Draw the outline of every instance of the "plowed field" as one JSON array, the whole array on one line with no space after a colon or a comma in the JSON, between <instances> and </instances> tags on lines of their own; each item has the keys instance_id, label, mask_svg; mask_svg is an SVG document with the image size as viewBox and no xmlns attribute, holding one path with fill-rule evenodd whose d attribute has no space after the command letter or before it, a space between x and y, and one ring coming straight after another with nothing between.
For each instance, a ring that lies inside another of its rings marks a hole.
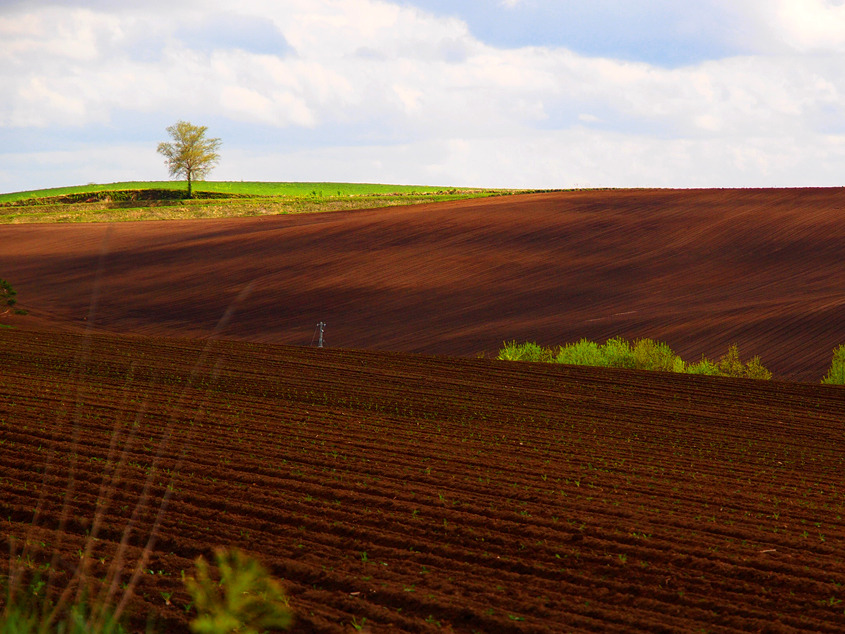
<instances>
[{"instance_id":1,"label":"plowed field","mask_svg":"<svg viewBox=\"0 0 845 634\"><path fill-rule=\"evenodd\" d=\"M844 254L845 248L845 189L586 191L517 196L377 210L228 220L70 225L0 226L0 274L18 289L20 303L31 315L16 320L16 326L72 329L91 324L104 331L160 336L194 337L211 334L227 307L236 309L223 334L232 338L307 346L319 321L327 322L326 341L330 346L473 356L497 351L504 339L535 340L546 346L589 339L652 337L664 341L690 362L704 354L716 359L735 341L745 357L758 355L778 377L818 383L829 367L832 349L845 340Z\"/></svg>"},{"instance_id":2,"label":"plowed field","mask_svg":"<svg viewBox=\"0 0 845 634\"><path fill-rule=\"evenodd\" d=\"M97 531L92 576L117 566L128 576L151 532L157 536L133 601L139 618L152 610L170 631L187 631L180 571L218 544L238 546L260 557L290 592L299 631L341 632L365 621L375 631L732 631L844 630L845 532L842 479L845 439L845 390L833 387L418 356L396 353L300 348L249 343L36 333L0 329L0 514L3 535L34 543L34 562L61 552L60 570L74 570L86 532ZM128 558L117 562L117 545L131 522Z\"/></svg>"}]
</instances>

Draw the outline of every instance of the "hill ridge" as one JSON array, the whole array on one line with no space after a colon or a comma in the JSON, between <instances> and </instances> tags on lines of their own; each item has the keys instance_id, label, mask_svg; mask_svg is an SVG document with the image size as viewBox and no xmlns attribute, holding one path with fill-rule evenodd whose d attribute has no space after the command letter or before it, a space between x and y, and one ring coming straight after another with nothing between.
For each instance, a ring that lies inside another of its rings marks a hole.
<instances>
[{"instance_id":1,"label":"hill ridge","mask_svg":"<svg viewBox=\"0 0 845 634\"><path fill-rule=\"evenodd\" d=\"M423 206L311 215L108 225L0 226L0 270L18 291L19 304L30 311L28 318L15 318L15 326L78 329L85 326L98 269L102 271L95 325L110 332L206 337L235 297L247 287L252 292L238 304L225 334L238 339L307 345L317 322L325 321L328 345L472 356L496 351L504 340L532 340L551 346L585 338L600 341L613 336L658 338L690 362L701 354L716 358L735 342L744 356L758 355L777 377L816 382L827 372L833 348L844 341L845 303L841 296L841 255L845 232L841 217L845 196L839 187L771 190L630 190L557 192L428 204Z\"/></svg>"}]
</instances>

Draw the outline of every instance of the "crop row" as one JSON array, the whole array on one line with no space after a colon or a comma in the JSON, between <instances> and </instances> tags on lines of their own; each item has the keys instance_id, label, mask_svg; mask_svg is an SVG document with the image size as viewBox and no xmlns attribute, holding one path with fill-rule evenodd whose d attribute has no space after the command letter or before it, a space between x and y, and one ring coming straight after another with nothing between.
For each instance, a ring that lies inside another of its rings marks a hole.
<instances>
[{"instance_id":1,"label":"crop row","mask_svg":"<svg viewBox=\"0 0 845 634\"><path fill-rule=\"evenodd\" d=\"M157 540L137 597L137 610L153 610L175 629L185 628L187 599L179 588L180 573L216 544L235 545L259 555L289 589L301 629L341 630L361 621L417 632L449 626L463 630L533 631L709 627L759 630L772 624L831 632L844 626L841 585L845 583L843 497L839 484L845 403L841 390L817 386L461 360L361 352L297 349L249 344L10 333L0 359L4 372L0 390L0 516L12 536L40 543L35 560L57 547L69 568L99 516L97 555L103 568L113 561L127 526L133 527L124 574L130 573L158 519Z\"/></svg>"}]
</instances>

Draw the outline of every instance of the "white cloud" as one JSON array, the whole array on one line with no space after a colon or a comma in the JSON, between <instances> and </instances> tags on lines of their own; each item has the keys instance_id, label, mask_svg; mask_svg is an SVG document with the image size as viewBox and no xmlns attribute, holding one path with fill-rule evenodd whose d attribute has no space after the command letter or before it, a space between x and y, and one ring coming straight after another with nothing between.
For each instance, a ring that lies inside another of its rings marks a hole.
<instances>
[{"instance_id":1,"label":"white cloud","mask_svg":"<svg viewBox=\"0 0 845 634\"><path fill-rule=\"evenodd\" d=\"M82 9L71 9L47 8L34 13L12 16L0 17L0 33L4 38L2 53L4 59L14 58L19 59L24 55L34 54L55 56L71 61L83 62L97 59L99 50L100 41L112 36L118 27L118 20L110 16Z\"/></svg>"},{"instance_id":2,"label":"white cloud","mask_svg":"<svg viewBox=\"0 0 845 634\"><path fill-rule=\"evenodd\" d=\"M845 5L839 0L777 0L774 4L775 28L780 32L787 43L802 51L821 50L830 50L845 51Z\"/></svg>"},{"instance_id":3,"label":"white cloud","mask_svg":"<svg viewBox=\"0 0 845 634\"><path fill-rule=\"evenodd\" d=\"M421 103L424 93L420 90L405 85L395 84L393 87L394 92L403 105L407 113L415 113L420 112L422 108Z\"/></svg>"},{"instance_id":4,"label":"white cloud","mask_svg":"<svg viewBox=\"0 0 845 634\"><path fill-rule=\"evenodd\" d=\"M0 152L0 191L6 192L23 191L35 188L59 187L83 184L91 182L104 183L140 180L139 176L162 171L161 181L166 179L166 169L160 155L155 154L155 148L145 144L92 144L82 148L63 150L11 152Z\"/></svg>"},{"instance_id":5,"label":"white cloud","mask_svg":"<svg viewBox=\"0 0 845 634\"><path fill-rule=\"evenodd\" d=\"M489 186L491 182L503 187L557 188L562 187L670 187L829 186L841 183L841 166L845 160L845 135L797 140L789 136L744 139L742 143L726 144L719 139L664 139L581 128L548 132L531 132L514 136L421 140L410 143L359 147L337 147L281 153L229 151L230 161L220 167L218 178L237 180L314 180L313 173L321 174L327 180L447 185Z\"/></svg>"},{"instance_id":6,"label":"white cloud","mask_svg":"<svg viewBox=\"0 0 845 634\"><path fill-rule=\"evenodd\" d=\"M542 46L500 49L478 41L463 21L380 0L244 0L233 16L229 3L216 3L178 3L164 21L139 2L111 7L67 8L48 6L0 10L0 79L5 91L0 106L0 134L40 128L61 137L69 130L113 126L116 146L128 148L114 122L140 117L167 124L178 119L225 122L235 135L224 139L226 149L215 178L261 178L270 165L276 180L289 172L304 180L380 180L504 186L727 184L826 184L845 168L841 145L845 122L845 70L840 59L845 46L845 7L821 0L777 0L775 11L764 12L762 0L740 1L750 39L761 43L759 52L671 69L644 63L579 55L567 49ZM78 164L103 155L99 147L75 150ZM225 18L240 26L228 39L217 38ZM806 168L813 153L831 163L814 171ZM264 26L254 47L248 34L259 19ZM152 151L164 127L146 130ZM153 171L135 174L138 179L156 178L163 169L157 162ZM30 152L21 164L34 165L37 155ZM288 133L291 139L281 154L278 144ZM253 139L273 136L275 147ZM6 173L26 174L6 163ZM103 173L114 173L115 166L105 163ZM241 143L237 131L253 141Z\"/></svg>"}]
</instances>

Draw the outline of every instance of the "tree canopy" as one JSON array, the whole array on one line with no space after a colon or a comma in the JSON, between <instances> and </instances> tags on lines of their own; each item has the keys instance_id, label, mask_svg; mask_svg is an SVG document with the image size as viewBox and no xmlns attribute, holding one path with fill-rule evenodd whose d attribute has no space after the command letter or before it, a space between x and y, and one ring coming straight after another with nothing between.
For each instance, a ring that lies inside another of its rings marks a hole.
<instances>
[{"instance_id":1,"label":"tree canopy","mask_svg":"<svg viewBox=\"0 0 845 634\"><path fill-rule=\"evenodd\" d=\"M188 197L192 196L192 180L202 180L218 162L220 157L217 152L222 142L219 138L206 138L207 126L194 126L190 122L180 121L166 129L173 142L163 142L158 145L157 152L164 156L171 176L186 178L188 187Z\"/></svg>"}]
</instances>

